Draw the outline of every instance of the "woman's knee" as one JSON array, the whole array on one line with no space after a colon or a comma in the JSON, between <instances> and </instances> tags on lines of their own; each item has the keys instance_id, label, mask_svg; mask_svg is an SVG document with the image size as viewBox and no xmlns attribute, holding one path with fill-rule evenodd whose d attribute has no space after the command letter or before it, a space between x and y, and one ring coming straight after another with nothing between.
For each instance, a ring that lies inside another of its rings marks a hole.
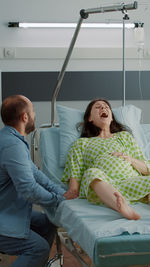
<instances>
[{"instance_id":1,"label":"woman's knee","mask_svg":"<svg viewBox=\"0 0 150 267\"><path fill-rule=\"evenodd\" d=\"M94 191L95 187L97 187L97 184L98 186L101 181L102 183L102 180L98 178L96 178L92 180L90 184L90 186Z\"/></svg>"}]
</instances>

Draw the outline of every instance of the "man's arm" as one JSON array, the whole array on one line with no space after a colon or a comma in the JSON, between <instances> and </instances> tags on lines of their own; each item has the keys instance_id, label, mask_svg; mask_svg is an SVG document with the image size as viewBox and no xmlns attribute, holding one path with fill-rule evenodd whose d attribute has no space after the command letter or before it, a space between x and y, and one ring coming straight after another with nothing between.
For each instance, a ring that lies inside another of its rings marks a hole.
<instances>
[{"instance_id":1,"label":"man's arm","mask_svg":"<svg viewBox=\"0 0 150 267\"><path fill-rule=\"evenodd\" d=\"M18 142L18 144L16 145L10 146L6 149L3 152L3 156L2 154L4 165L3 163L3 168L5 169L8 174L14 185L16 190L20 196L34 203L46 206L52 205L53 207L58 205L61 201L65 199L60 193L55 191L53 193L53 187L51 187L51 191L49 191L37 182L33 174L32 165L29 152L23 143Z\"/></svg>"},{"instance_id":2,"label":"man's arm","mask_svg":"<svg viewBox=\"0 0 150 267\"><path fill-rule=\"evenodd\" d=\"M59 194L63 195L66 191L58 185L52 182L43 172L39 170L33 162L32 163L32 167L34 176L37 182L50 192L56 192L54 193Z\"/></svg>"}]
</instances>

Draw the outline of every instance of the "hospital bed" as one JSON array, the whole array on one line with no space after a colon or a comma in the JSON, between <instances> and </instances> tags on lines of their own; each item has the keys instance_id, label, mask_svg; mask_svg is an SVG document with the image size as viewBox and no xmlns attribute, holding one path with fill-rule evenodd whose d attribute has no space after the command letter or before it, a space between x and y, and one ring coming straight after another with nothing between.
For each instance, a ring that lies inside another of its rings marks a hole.
<instances>
[{"instance_id":1,"label":"hospital bed","mask_svg":"<svg viewBox=\"0 0 150 267\"><path fill-rule=\"evenodd\" d=\"M99 267L111 267L150 264L150 205L142 203L133 203L132 206L141 215L141 219L137 221L133 221L125 219L117 212L103 205L100 206L90 203L85 199L78 198L73 200L63 201L55 211L53 208L45 208L44 210L50 220L59 227L65 230L58 232L57 239L57 247L59 251L54 259L50 260L47 266L51 266L51 263L56 259L60 259L60 266L63 266L61 250L59 242L62 242L77 258L83 267L88 266L76 249L76 243L85 251L90 258L92 262L91 266ZM61 179L65 163L67 153L73 141L77 139L80 134L76 129L76 124L82 121L83 115L83 111L73 109L61 106L57 106L57 110L59 115L59 127L55 127L55 103L72 50L76 40L83 19L87 18L89 14L94 13L108 12L121 10L124 15L123 22L123 106L113 110L115 116L117 120L131 128L133 134L148 159L150 159L149 151L150 151L149 143L150 137L150 125L140 125L141 114L141 110L131 105L125 105L125 70L124 66L125 54L125 35L125 20L128 19L127 9L137 9L137 1L132 5L125 5L100 8L99 10L93 9L85 10L81 10L78 24L61 71L53 94L51 112L51 124L49 128L40 130L39 137L39 145L37 143L38 130L34 134L32 145L33 159L35 159L35 152L39 152L40 145L41 163L43 172L52 180L62 186Z\"/></svg>"},{"instance_id":2,"label":"hospital bed","mask_svg":"<svg viewBox=\"0 0 150 267\"><path fill-rule=\"evenodd\" d=\"M105 206L100 206L90 203L85 199L76 198L78 199L63 201L55 211L52 207L43 209L51 221L59 227L65 229L58 234L61 241L77 258L84 267L88 265L82 260L81 255L76 249L74 242L78 244L88 255L92 262L91 266L110 267L150 264L150 207L148 204L140 203L133 203L132 205L136 211L143 217L137 221L131 221L124 218L117 212ZM67 153L72 142L78 138L80 133L76 129L76 123L82 121L83 111L57 105L57 109L59 116L59 127L51 127L37 131L39 138L39 144L37 143L37 139L35 137L35 146L36 154L40 149L42 168L43 172L52 180L56 183L64 187L61 180ZM141 114L141 110L133 105L126 105L126 106L113 109L113 111L117 119L131 128L134 136L141 147L147 158L150 158L149 146L150 142L150 124L140 124Z\"/></svg>"}]
</instances>

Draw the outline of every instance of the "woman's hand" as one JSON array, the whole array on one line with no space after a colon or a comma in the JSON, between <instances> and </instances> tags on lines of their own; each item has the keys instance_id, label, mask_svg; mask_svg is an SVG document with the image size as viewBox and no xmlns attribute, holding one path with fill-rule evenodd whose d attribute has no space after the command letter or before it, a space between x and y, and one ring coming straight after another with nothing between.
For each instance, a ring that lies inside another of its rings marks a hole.
<instances>
[{"instance_id":1,"label":"woman's hand","mask_svg":"<svg viewBox=\"0 0 150 267\"><path fill-rule=\"evenodd\" d=\"M133 168L137 170L137 171L143 175L148 175L149 173L147 166L145 162L141 160L139 160L130 156L131 155L125 155L125 154L121 152L115 152L117 151L111 153L112 157L113 156L119 157L126 161L127 161L131 164Z\"/></svg>"},{"instance_id":2,"label":"woman's hand","mask_svg":"<svg viewBox=\"0 0 150 267\"><path fill-rule=\"evenodd\" d=\"M127 155L121 152L116 152L116 151L110 154L113 156L119 157L126 161L127 161L132 165L133 158L129 155Z\"/></svg>"},{"instance_id":3,"label":"woman's hand","mask_svg":"<svg viewBox=\"0 0 150 267\"><path fill-rule=\"evenodd\" d=\"M67 200L77 198L79 195L79 193L70 189L68 191L67 190L63 196L64 196Z\"/></svg>"},{"instance_id":4,"label":"woman's hand","mask_svg":"<svg viewBox=\"0 0 150 267\"><path fill-rule=\"evenodd\" d=\"M67 200L77 198L79 195L79 184L77 180L78 179L71 178L70 180L68 192L67 190L66 193L65 192L64 196Z\"/></svg>"}]
</instances>

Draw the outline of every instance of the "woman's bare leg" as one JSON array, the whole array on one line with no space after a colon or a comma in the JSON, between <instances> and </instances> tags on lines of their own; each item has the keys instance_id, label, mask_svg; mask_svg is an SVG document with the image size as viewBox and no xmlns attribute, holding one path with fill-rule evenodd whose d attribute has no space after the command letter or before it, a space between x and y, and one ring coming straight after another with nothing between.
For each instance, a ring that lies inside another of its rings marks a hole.
<instances>
[{"instance_id":1,"label":"woman's bare leg","mask_svg":"<svg viewBox=\"0 0 150 267\"><path fill-rule=\"evenodd\" d=\"M107 205L109 207L119 212L125 217L130 220L136 220L140 219L140 215L133 210L127 203L124 197L111 185L103 181L101 181L97 179L93 180L90 186L95 192L103 203Z\"/></svg>"}]
</instances>

